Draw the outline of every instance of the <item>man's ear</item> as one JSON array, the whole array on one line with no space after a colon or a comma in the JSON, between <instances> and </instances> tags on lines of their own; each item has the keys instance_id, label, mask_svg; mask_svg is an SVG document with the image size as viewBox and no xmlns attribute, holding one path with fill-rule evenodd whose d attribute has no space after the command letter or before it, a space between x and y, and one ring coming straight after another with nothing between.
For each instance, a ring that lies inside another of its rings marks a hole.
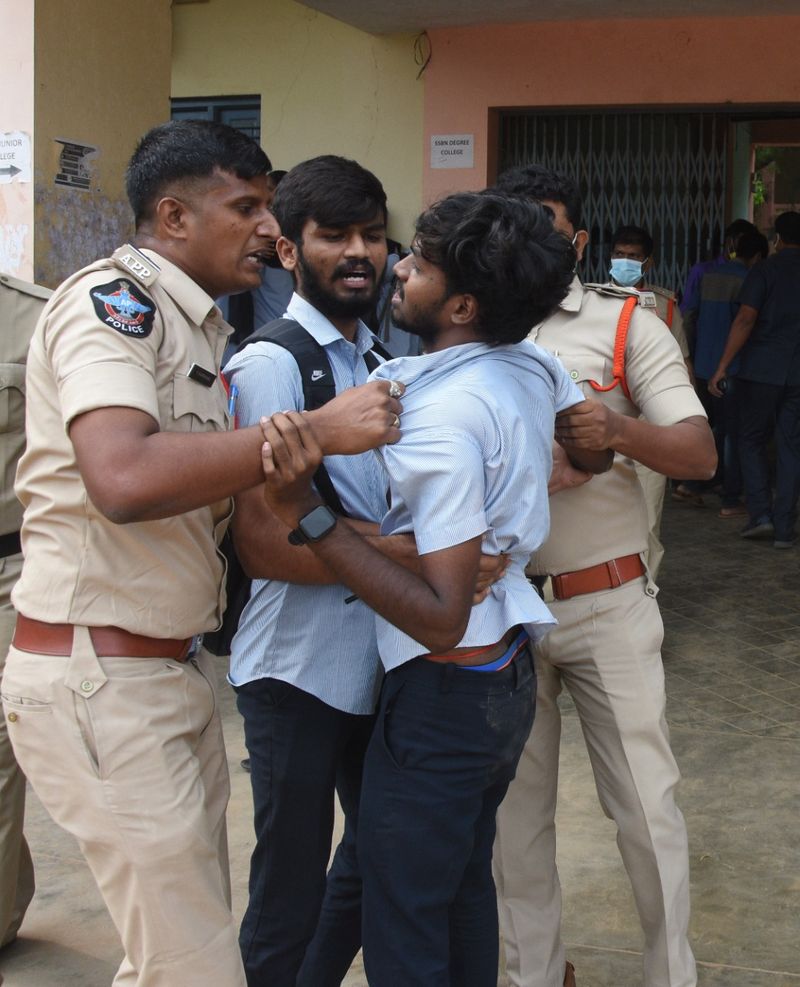
<instances>
[{"instance_id":1,"label":"man's ear","mask_svg":"<svg viewBox=\"0 0 800 987\"><path fill-rule=\"evenodd\" d=\"M156 227L163 234L166 239L185 239L187 222L190 211L189 206L181 200L171 196L166 196L157 203L155 210L155 219Z\"/></svg>"},{"instance_id":2,"label":"man's ear","mask_svg":"<svg viewBox=\"0 0 800 987\"><path fill-rule=\"evenodd\" d=\"M578 263L583 259L584 252L589 241L589 233L585 230L582 229L575 232L575 237L574 246L577 256Z\"/></svg>"},{"instance_id":3,"label":"man's ear","mask_svg":"<svg viewBox=\"0 0 800 987\"><path fill-rule=\"evenodd\" d=\"M298 249L296 243L281 235L276 242L276 252L283 268L290 271L294 271L298 263Z\"/></svg>"},{"instance_id":4,"label":"man's ear","mask_svg":"<svg viewBox=\"0 0 800 987\"><path fill-rule=\"evenodd\" d=\"M642 272L644 273L649 271L653 266L653 259L652 255L649 255L642 264Z\"/></svg>"},{"instance_id":5,"label":"man's ear","mask_svg":"<svg viewBox=\"0 0 800 987\"><path fill-rule=\"evenodd\" d=\"M473 295L467 293L452 295L450 300L454 303L451 313L451 321L455 324L462 326L468 325L472 323L477 323L479 307L477 300Z\"/></svg>"}]
</instances>

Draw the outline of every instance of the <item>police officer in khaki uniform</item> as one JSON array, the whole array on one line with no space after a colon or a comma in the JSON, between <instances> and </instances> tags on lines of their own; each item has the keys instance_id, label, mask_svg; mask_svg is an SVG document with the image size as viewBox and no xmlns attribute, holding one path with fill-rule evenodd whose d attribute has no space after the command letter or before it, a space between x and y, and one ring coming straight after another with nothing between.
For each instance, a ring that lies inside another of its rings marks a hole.
<instances>
[{"instance_id":1,"label":"police officer in khaki uniform","mask_svg":"<svg viewBox=\"0 0 800 987\"><path fill-rule=\"evenodd\" d=\"M646 275L653 269L653 241L650 233L640 226L624 225L615 230L611 242L611 267L609 273L614 284L627 288L635 288L638 292L640 305L653 311L667 326L678 344L693 383L694 378L688 341L684 328L682 315L674 294L667 289L647 282ZM637 462L636 471L645 495L649 525L648 544L645 558L651 578L656 579L664 553L663 545L660 540L660 528L667 477Z\"/></svg>"},{"instance_id":2,"label":"police officer in khaki uniform","mask_svg":"<svg viewBox=\"0 0 800 987\"><path fill-rule=\"evenodd\" d=\"M0 680L14 629L16 615L11 603L11 591L20 573L22 565L20 538L22 508L14 493L14 479L17 463L25 447L25 364L29 343L37 320L51 291L0 273L0 468L3 474L3 484L0 490ZM0 949L14 939L34 892L34 872L29 850L23 835L25 796L25 779L16 762L4 720L0 720L0 889Z\"/></svg>"},{"instance_id":3,"label":"police officer in khaki uniform","mask_svg":"<svg viewBox=\"0 0 800 987\"><path fill-rule=\"evenodd\" d=\"M617 824L619 845L631 882L645 937L644 978L645 987L694 987L697 972L687 936L689 913L689 875L686 827L673 795L680 775L669 745L661 658L662 622L641 555L647 547L647 519L642 493L633 468L633 458L658 471L707 479L716 467L713 439L675 341L652 313L634 307L627 339L625 370L630 397L612 380L614 341L623 300L600 289L586 290L577 278L557 313L534 330L530 338L558 355L591 400L584 415L568 413L557 422L557 435L593 448L612 447L616 453L613 469L586 484L552 494L550 539L531 559L530 572L540 584L559 623L537 649L538 696L533 731L499 816L494 859L509 977L514 987L555 987L576 982L560 941L561 899L555 860L554 812L556 806L560 720L556 698L566 684L579 712L603 811ZM579 228L580 196L574 183L535 165L505 173L500 188L536 197L554 210L556 226L573 239L580 255L589 236Z\"/></svg>"},{"instance_id":4,"label":"police officer in khaki uniform","mask_svg":"<svg viewBox=\"0 0 800 987\"><path fill-rule=\"evenodd\" d=\"M135 242L72 276L57 289L38 323L29 352L27 382L28 445L18 470L17 492L25 508L21 537L26 561L12 599L19 614L3 682L3 705L17 758L51 816L77 838L123 941L125 956L114 984L135 987L245 987L230 901L225 822L229 784L211 660L196 638L220 623L223 564L216 547L230 515L230 495L262 481L259 427L228 433L235 398L227 398L217 370L230 330L212 299L259 285L268 242L280 232L268 208L267 157L252 140L226 126L177 120L151 130L140 142L127 171L127 189L136 219ZM348 453L397 439L397 405L384 385L369 384L311 414L328 449Z\"/></svg>"}]
</instances>

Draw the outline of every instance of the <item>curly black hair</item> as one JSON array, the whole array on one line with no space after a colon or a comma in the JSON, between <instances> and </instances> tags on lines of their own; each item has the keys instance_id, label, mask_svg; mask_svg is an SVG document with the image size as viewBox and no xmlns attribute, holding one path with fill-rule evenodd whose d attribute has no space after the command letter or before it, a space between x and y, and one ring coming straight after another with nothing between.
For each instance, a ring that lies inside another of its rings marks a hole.
<instances>
[{"instance_id":1,"label":"curly black hair","mask_svg":"<svg viewBox=\"0 0 800 987\"><path fill-rule=\"evenodd\" d=\"M417 219L415 243L421 255L442 269L449 293L470 293L478 303L478 330L485 340L495 345L521 342L534 326L547 317L566 296L573 277L576 255L570 240L553 228L552 213L531 200L487 190L479 193L457 193L437 202Z\"/></svg>"}]
</instances>

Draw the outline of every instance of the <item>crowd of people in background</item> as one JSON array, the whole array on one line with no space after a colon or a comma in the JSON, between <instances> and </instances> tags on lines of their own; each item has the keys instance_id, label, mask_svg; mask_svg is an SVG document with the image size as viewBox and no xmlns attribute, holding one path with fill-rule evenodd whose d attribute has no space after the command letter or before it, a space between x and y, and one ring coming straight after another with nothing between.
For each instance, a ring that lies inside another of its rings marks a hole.
<instances>
[{"instance_id":1,"label":"crowd of people in background","mask_svg":"<svg viewBox=\"0 0 800 987\"><path fill-rule=\"evenodd\" d=\"M689 938L689 865L686 826L674 796L680 774L668 738L656 577L663 554L658 528L669 477L674 498L698 507L719 493L719 519L742 518L741 536L793 548L800 483L800 212L777 217L774 247L745 219L726 228L721 256L692 268L681 298L658 284L653 236L632 217L609 235L609 280L583 284L578 273L589 239L574 179L535 164L508 169L489 190L451 195L422 212L407 248L387 239L388 199L379 178L350 159L325 154L280 172L251 138L222 125L183 121L158 126L141 139L125 175L136 231L131 241L48 292L0 279L0 314L21 345L6 430L6 489L18 460L16 500L4 501L1 661L3 708L0 911L0 949L15 937L33 892L32 866L23 835L24 772L53 819L77 839L121 937L125 955L115 983L142 987L338 987L360 948L371 987L494 987L501 939L513 987L574 987L578 980L561 941L561 896L555 853L561 690L567 688L577 707L603 811L613 821L642 927L644 987L696 987L697 973ZM242 715L253 796L255 837L247 908L239 928L231 911L225 816L230 786L220 725L212 634ZM344 835L329 866L336 797L345 817ZM220 636L226 582L226 555L230 637Z\"/></svg>"}]
</instances>

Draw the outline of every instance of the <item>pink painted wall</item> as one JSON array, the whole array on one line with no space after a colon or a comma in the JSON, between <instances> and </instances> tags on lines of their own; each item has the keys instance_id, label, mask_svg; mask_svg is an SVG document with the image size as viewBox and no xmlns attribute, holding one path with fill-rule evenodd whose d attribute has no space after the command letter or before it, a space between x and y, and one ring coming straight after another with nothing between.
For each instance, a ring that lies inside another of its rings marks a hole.
<instances>
[{"instance_id":1,"label":"pink painted wall","mask_svg":"<svg viewBox=\"0 0 800 987\"><path fill-rule=\"evenodd\" d=\"M432 58L425 74L423 196L427 203L454 190L484 187L491 153L488 130L490 107L625 107L771 104L796 105L800 114L800 68L795 40L800 36L800 16L769 17L570 21L431 30ZM432 170L430 163L431 134L475 134L474 168Z\"/></svg>"}]
</instances>

